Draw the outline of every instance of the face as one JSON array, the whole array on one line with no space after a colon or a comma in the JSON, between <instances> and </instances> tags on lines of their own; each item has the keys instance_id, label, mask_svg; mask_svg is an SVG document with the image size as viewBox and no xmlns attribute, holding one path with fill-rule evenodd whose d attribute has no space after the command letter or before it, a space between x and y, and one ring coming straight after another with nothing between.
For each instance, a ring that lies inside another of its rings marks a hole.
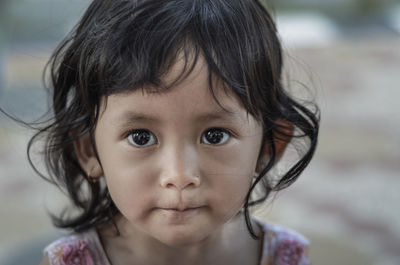
<instances>
[{"instance_id":1,"label":"face","mask_svg":"<svg viewBox=\"0 0 400 265\"><path fill-rule=\"evenodd\" d=\"M111 197L129 226L168 245L174 246L191 244L204 240L220 228L241 209L253 178L262 141L262 127L244 108L233 95L229 95L215 82L215 94L223 108L214 99L209 90L208 70L201 59L187 78L167 91L160 93L144 92L140 89L132 92L112 95L105 99L95 132L96 146ZM178 61L165 77L164 81L173 80L182 69L182 64Z\"/></svg>"}]
</instances>

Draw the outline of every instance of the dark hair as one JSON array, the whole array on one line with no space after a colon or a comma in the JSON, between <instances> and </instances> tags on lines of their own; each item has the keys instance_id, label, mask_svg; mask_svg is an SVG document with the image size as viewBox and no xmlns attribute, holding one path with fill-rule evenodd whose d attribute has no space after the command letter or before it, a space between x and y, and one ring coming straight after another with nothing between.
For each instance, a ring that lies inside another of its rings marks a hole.
<instances>
[{"instance_id":1,"label":"dark hair","mask_svg":"<svg viewBox=\"0 0 400 265\"><path fill-rule=\"evenodd\" d=\"M187 66L178 79L184 78L193 68L199 56L203 56L208 66L211 93L213 92L212 75L223 81L225 88L235 93L240 99L247 111L263 124L264 142L272 153L269 163L255 180L248 193L244 206L244 213L249 231L253 237L257 237L250 223L249 207L266 200L270 192L281 190L294 182L311 160L317 144L319 120L317 107L309 108L295 100L283 89L281 77L282 65L282 54L275 24L263 5L258 0L94 0L78 24L56 50L49 61L53 107L53 117L50 124L33 136L28 146L28 155L32 146L41 136L45 135L44 157L50 176L49 180L67 192L73 203L81 212L73 217L62 214L58 217L52 216L56 226L80 231L112 221L118 210L110 198L106 186L88 181L74 153L73 142L89 132L95 149L93 134L98 117L100 100L103 96L146 87L169 89L161 83L161 77L173 64L179 54L184 54ZM294 138L306 138L307 148L301 157L276 183L272 183L267 174L277 161L275 142L277 138L288 142L291 135L287 131L295 131ZM262 183L263 191L262 197L252 201L250 196L258 183Z\"/></svg>"}]
</instances>

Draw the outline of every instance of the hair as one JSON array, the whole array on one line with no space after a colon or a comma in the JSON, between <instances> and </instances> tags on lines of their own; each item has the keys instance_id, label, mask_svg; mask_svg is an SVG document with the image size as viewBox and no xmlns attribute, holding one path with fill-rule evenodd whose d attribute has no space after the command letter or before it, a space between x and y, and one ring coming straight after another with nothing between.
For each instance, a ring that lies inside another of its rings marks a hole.
<instances>
[{"instance_id":1,"label":"hair","mask_svg":"<svg viewBox=\"0 0 400 265\"><path fill-rule=\"evenodd\" d=\"M90 5L77 25L54 52L46 68L50 76L49 88L52 95L52 117L49 123L41 128L31 139L28 145L28 159L36 171L30 155L33 144L45 135L44 158L49 175L47 179L67 193L75 207L79 209L79 214L72 216L63 213L57 217L52 214L53 222L57 227L81 231L113 221L119 211L111 199L106 186L88 181L74 151L73 142L85 134L89 134L97 156L93 134L99 115L99 107L102 98L112 94L150 88L161 92L169 87L162 86L162 77L174 63L180 54L184 55L186 67L178 79L183 79L192 69L201 55L208 66L210 89L216 100L211 76L216 76L224 83L224 87L235 94L249 113L262 123L264 144L269 149L271 154L269 162L256 178L247 194L243 208L247 227L252 237L257 238L250 221L249 208L266 200L271 191L278 191L291 185L310 162L316 148L319 123L319 112L315 105L302 104L287 93L282 85L282 53L276 27L273 20L263 5L256 0L94 0ZM273 184L267 173L277 163L276 140L289 141L292 137L304 139L307 144L302 156ZM252 201L251 195L257 184L261 184L263 191L262 197ZM295 131L296 135L287 132Z\"/></svg>"}]
</instances>

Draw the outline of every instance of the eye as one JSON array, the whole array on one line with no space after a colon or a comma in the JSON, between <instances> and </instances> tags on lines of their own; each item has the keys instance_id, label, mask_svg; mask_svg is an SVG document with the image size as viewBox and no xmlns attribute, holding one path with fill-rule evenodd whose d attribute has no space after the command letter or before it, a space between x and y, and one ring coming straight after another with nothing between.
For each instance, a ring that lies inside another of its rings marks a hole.
<instances>
[{"instance_id":1,"label":"eye","mask_svg":"<svg viewBox=\"0 0 400 265\"><path fill-rule=\"evenodd\" d=\"M229 132L223 129L219 128L213 128L204 132L201 138L201 142L206 144L213 145L221 145L227 142L229 139L231 135Z\"/></svg>"},{"instance_id":2,"label":"eye","mask_svg":"<svg viewBox=\"0 0 400 265\"><path fill-rule=\"evenodd\" d=\"M138 147L143 147L150 146L156 144L157 144L157 139L155 135L151 132L147 130L141 129L142 130L137 130L130 132L130 134L128 136L128 140L133 146Z\"/></svg>"}]
</instances>

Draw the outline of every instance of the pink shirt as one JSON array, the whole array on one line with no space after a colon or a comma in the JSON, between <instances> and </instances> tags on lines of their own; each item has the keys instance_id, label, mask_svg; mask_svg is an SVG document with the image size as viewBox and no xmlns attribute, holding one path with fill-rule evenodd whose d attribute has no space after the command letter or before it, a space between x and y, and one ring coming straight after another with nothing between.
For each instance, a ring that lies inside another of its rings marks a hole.
<instances>
[{"instance_id":1,"label":"pink shirt","mask_svg":"<svg viewBox=\"0 0 400 265\"><path fill-rule=\"evenodd\" d=\"M96 230L93 229L83 233L79 233L60 238L46 247L44 251L48 254L51 265L111 265L107 257ZM262 226L264 234L263 251L260 265L309 265L308 252L308 240L294 231L278 226L269 224L256 218L253 219Z\"/></svg>"}]
</instances>

